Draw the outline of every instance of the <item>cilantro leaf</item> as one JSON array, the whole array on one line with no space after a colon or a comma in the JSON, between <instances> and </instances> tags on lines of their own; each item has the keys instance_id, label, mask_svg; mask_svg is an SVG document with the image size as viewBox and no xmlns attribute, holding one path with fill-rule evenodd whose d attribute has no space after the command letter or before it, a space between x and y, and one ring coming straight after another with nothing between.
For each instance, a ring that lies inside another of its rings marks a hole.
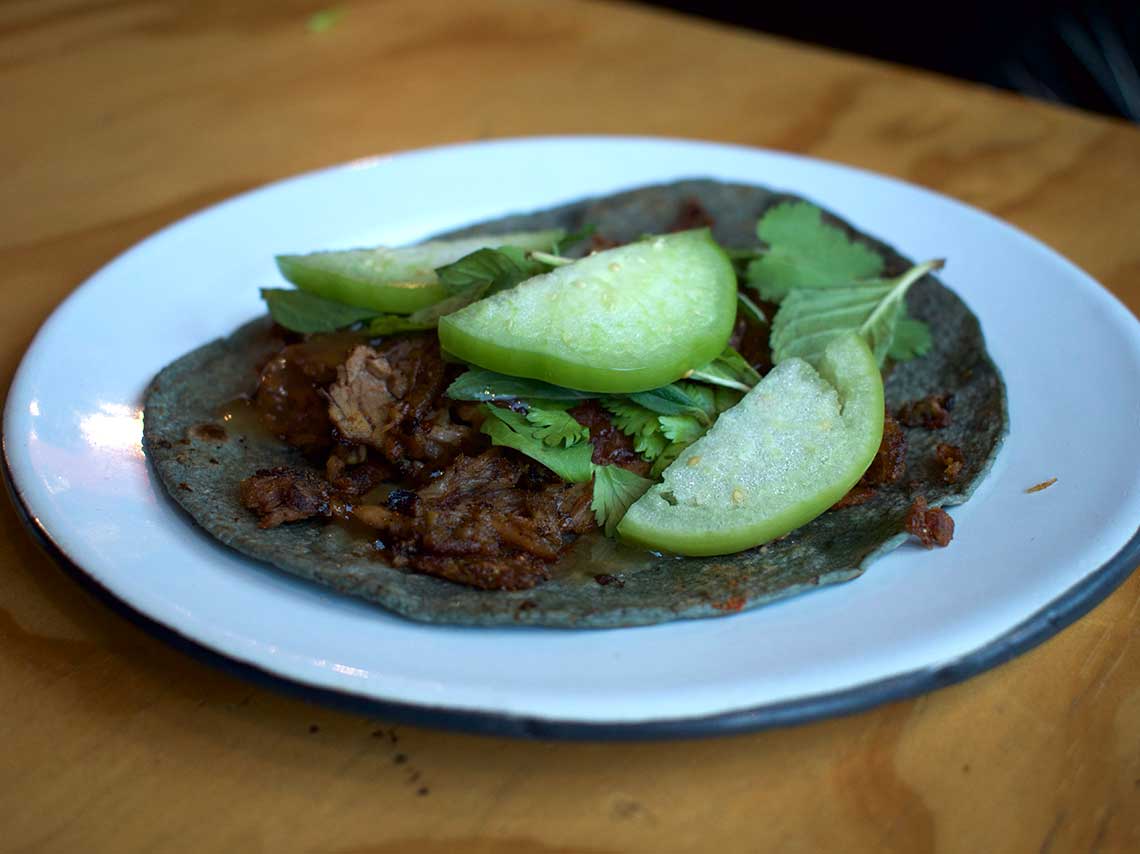
<instances>
[{"instance_id":1,"label":"cilantro leaf","mask_svg":"<svg viewBox=\"0 0 1140 854\"><path fill-rule=\"evenodd\" d=\"M595 465L593 492L591 507L598 525L602 527L606 536L612 536L618 524L632 503L642 496L653 484L652 480L647 479L616 465Z\"/></svg>"},{"instance_id":2,"label":"cilantro leaf","mask_svg":"<svg viewBox=\"0 0 1140 854\"><path fill-rule=\"evenodd\" d=\"M369 324L369 331L375 335L387 335L404 332L422 331L436 328L441 317L465 307L483 296L486 286L475 288L463 294L449 297L408 315L399 315L391 314L375 316Z\"/></svg>"},{"instance_id":3,"label":"cilantro leaf","mask_svg":"<svg viewBox=\"0 0 1140 854\"><path fill-rule=\"evenodd\" d=\"M787 295L775 317L770 340L774 362L779 363L791 357L802 358L815 365L832 338L847 332L856 332L866 340L881 366L895 337L897 326L905 311L905 295L909 287L929 272L942 266L942 261L930 261L915 267L896 279L848 287L823 289L797 288ZM906 334L914 336L912 326Z\"/></svg>"},{"instance_id":4,"label":"cilantro leaf","mask_svg":"<svg viewBox=\"0 0 1140 854\"><path fill-rule=\"evenodd\" d=\"M673 442L668 445L656 459L651 468L650 474L654 479L659 478L664 470L675 461L690 443L682 442Z\"/></svg>"},{"instance_id":5,"label":"cilantro leaf","mask_svg":"<svg viewBox=\"0 0 1140 854\"><path fill-rule=\"evenodd\" d=\"M702 386L694 383L675 383L670 386L625 398L616 396L600 401L611 414L614 425L633 439L634 447L645 459L654 462L652 473L656 476L691 443L704 434L717 415L738 403L742 395L740 391L719 387ZM638 397L649 402L652 407L646 407L638 401ZM669 412L659 412L663 409L673 410Z\"/></svg>"},{"instance_id":6,"label":"cilantro leaf","mask_svg":"<svg viewBox=\"0 0 1140 854\"><path fill-rule=\"evenodd\" d=\"M616 397L601 401L603 407L611 414L614 425L633 440L634 448L645 460L652 461L663 451L668 443L662 431L658 415L652 411L624 398Z\"/></svg>"},{"instance_id":7,"label":"cilantro leaf","mask_svg":"<svg viewBox=\"0 0 1140 854\"><path fill-rule=\"evenodd\" d=\"M663 415L658 417L664 436L672 442L687 445L695 441L705 433L707 428L693 416L687 415L679 415L673 416Z\"/></svg>"},{"instance_id":8,"label":"cilantro leaf","mask_svg":"<svg viewBox=\"0 0 1140 854\"><path fill-rule=\"evenodd\" d=\"M904 361L926 354L931 348L933 343L930 330L926 323L920 320L909 317L904 313L898 321L887 355L894 361Z\"/></svg>"},{"instance_id":9,"label":"cilantro leaf","mask_svg":"<svg viewBox=\"0 0 1140 854\"><path fill-rule=\"evenodd\" d=\"M849 285L855 280L870 278L881 274L884 264L882 257L867 245L850 240L839 228L823 223L821 209L806 202L791 202L777 205L764 214L757 226L758 236L770 247L763 255L749 264L746 278L765 300L782 301L796 287L823 288Z\"/></svg>"},{"instance_id":10,"label":"cilantro leaf","mask_svg":"<svg viewBox=\"0 0 1140 854\"><path fill-rule=\"evenodd\" d=\"M723 412L735 405L742 399L743 393L733 389L718 386L713 388L715 409L718 414Z\"/></svg>"},{"instance_id":11,"label":"cilantro leaf","mask_svg":"<svg viewBox=\"0 0 1140 854\"><path fill-rule=\"evenodd\" d=\"M581 442L568 448L549 446L536 435L536 428L527 421L526 417L511 410L484 403L482 408L486 416L481 428L482 432L490 437L494 445L510 447L526 455L548 468L564 481L578 483L588 482L593 475L592 453L594 448L590 442Z\"/></svg>"},{"instance_id":12,"label":"cilantro leaf","mask_svg":"<svg viewBox=\"0 0 1140 854\"><path fill-rule=\"evenodd\" d=\"M281 326L294 332L305 333L330 332L377 316L376 310L353 306L327 299L305 291L290 289L262 289L261 294L274 321Z\"/></svg>"},{"instance_id":13,"label":"cilantro leaf","mask_svg":"<svg viewBox=\"0 0 1140 854\"><path fill-rule=\"evenodd\" d=\"M546 445L570 447L582 441L590 438L590 430L565 411L541 408L531 403L525 415L526 420L536 428L532 434Z\"/></svg>"},{"instance_id":14,"label":"cilantro leaf","mask_svg":"<svg viewBox=\"0 0 1140 854\"><path fill-rule=\"evenodd\" d=\"M730 388L746 392L760 381L760 374L730 345L723 353L707 364L693 371L688 378L696 381Z\"/></svg>"},{"instance_id":15,"label":"cilantro leaf","mask_svg":"<svg viewBox=\"0 0 1140 854\"><path fill-rule=\"evenodd\" d=\"M447 390L445 395L455 400L486 401L523 399L549 401L579 401L599 397L596 393L568 389L538 380L510 376L474 367L458 377Z\"/></svg>"},{"instance_id":16,"label":"cilantro leaf","mask_svg":"<svg viewBox=\"0 0 1140 854\"><path fill-rule=\"evenodd\" d=\"M531 259L524 250L509 245L496 248L481 248L447 265L437 268L435 272L440 282L450 294L459 294L483 287L486 293L493 293L513 287L523 281L548 270L550 266Z\"/></svg>"},{"instance_id":17,"label":"cilantro leaf","mask_svg":"<svg viewBox=\"0 0 1140 854\"><path fill-rule=\"evenodd\" d=\"M697 383L687 382L680 382L673 384L690 397L704 414L706 418L698 420L709 423L718 413L716 388Z\"/></svg>"}]
</instances>

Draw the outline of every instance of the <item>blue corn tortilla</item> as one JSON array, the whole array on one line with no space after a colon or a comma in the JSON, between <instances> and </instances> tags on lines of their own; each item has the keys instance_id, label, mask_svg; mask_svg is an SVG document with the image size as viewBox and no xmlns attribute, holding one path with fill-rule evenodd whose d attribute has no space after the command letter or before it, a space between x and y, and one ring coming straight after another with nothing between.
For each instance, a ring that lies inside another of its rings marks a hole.
<instances>
[{"instance_id":1,"label":"blue corn tortilla","mask_svg":"<svg viewBox=\"0 0 1140 854\"><path fill-rule=\"evenodd\" d=\"M263 531L238 499L238 483L261 467L312 468L300 453L257 431L237 433L218 420L221 406L255 390L259 366L281 345L268 318L260 319L175 361L156 377L145 396L144 446L149 461L171 496L207 534L250 557L344 593L358 596L417 621L468 625L535 625L570 628L633 626L737 612L860 575L873 560L905 543L904 520L915 497L923 496L931 508L964 503L987 472L1007 432L1008 416L1004 383L987 352L977 319L956 295L929 275L912 288L907 298L910 314L929 323L935 339L931 353L893 367L884 386L889 409L934 393L954 395L953 424L941 430L908 429L907 477L897 485L881 487L867 503L828 512L780 540L738 554L709 558L674 558L631 548L594 533L583 536L554 568L551 580L525 591L484 591L385 565L367 540L337 524L310 520ZM714 235L725 246L754 246L756 220L769 206L795 198L758 187L692 180L644 188L475 225L442 236L561 227L573 231L590 222L607 238L624 241L668 228L688 200L695 199L715 218ZM961 448L966 462L956 483L946 484L934 459L935 445L944 442ZM888 272L899 272L912 264L889 246L830 218L884 255ZM925 552L909 545L920 562Z\"/></svg>"}]
</instances>

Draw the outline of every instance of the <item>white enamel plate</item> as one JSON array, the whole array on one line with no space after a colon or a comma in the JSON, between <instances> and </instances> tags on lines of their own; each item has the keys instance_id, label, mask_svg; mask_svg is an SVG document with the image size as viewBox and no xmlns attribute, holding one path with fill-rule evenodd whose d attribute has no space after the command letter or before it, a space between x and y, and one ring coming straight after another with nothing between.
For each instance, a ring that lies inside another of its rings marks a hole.
<instances>
[{"instance_id":1,"label":"white enamel plate","mask_svg":"<svg viewBox=\"0 0 1140 854\"><path fill-rule=\"evenodd\" d=\"M549 138L462 145L370 159L283 181L200 212L142 242L97 273L64 302L41 329L18 371L5 410L4 449L15 498L51 551L157 632L244 674L404 720L512 734L588 737L644 737L736 731L842 713L943 685L989 667L1043 640L1106 596L1140 560L1140 325L1120 303L1072 264L1024 234L976 209L893 179L786 154L695 142L624 138ZM944 279L976 312L1008 386L1011 432L994 468L968 503L952 510L958 530L949 548L929 552L909 544L878 561L859 579L736 616L630 629L583 631L423 626L252 562L210 540L166 498L141 453L141 394L161 366L263 312L257 288L277 282L274 253L375 243L399 244L473 221L681 177L707 177L760 184L813 198L913 258L948 257ZM1025 489L1055 476L1053 487L1030 495Z\"/></svg>"}]
</instances>

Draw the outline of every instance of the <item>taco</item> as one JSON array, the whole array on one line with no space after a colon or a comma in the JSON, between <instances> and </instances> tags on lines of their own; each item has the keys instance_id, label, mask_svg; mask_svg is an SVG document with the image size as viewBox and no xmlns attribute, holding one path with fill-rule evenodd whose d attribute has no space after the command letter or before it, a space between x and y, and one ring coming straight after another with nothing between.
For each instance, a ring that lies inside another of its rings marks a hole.
<instances>
[{"instance_id":1,"label":"taco","mask_svg":"<svg viewBox=\"0 0 1140 854\"><path fill-rule=\"evenodd\" d=\"M519 452L490 442L471 403L444 395L465 367L445 361L433 331L372 338L360 331L298 337L263 317L177 360L158 374L145 395L144 450L170 495L207 534L254 559L421 621L476 625L522 624L582 628L638 625L735 612L860 575L872 560L915 536L926 546L948 542L953 522L939 509L966 501L990 466L1008 429L1005 390L975 317L957 296L928 274L906 291L906 315L931 330L922 356L888 363L884 387L887 415L882 446L864 477L834 508L778 539L734 554L681 558L634 547L602 534L591 511L590 484L565 482ZM755 245L758 218L795 198L758 187L691 180L639 189L470 226L440 238L594 226L593 247L625 243L646 235L708 225L722 247ZM589 400L562 407L588 432L595 464L612 464L645 475L650 465L605 406ZM354 395L377 392L392 398L394 418L375 438L352 434ZM882 258L884 275L900 275L912 265L892 248L826 213L825 220ZM766 335L741 322L732 341L763 371L770 354Z\"/></svg>"}]
</instances>

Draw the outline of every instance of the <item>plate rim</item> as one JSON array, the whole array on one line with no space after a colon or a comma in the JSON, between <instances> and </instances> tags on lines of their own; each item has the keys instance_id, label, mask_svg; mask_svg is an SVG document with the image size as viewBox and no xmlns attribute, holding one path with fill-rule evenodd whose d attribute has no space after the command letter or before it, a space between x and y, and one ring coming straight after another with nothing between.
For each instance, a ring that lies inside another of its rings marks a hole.
<instances>
[{"instance_id":1,"label":"plate rim","mask_svg":"<svg viewBox=\"0 0 1140 854\"><path fill-rule=\"evenodd\" d=\"M279 674L255 662L210 647L128 603L66 553L31 510L15 482L6 431L0 430L2 453L0 476L25 528L54 562L103 602L150 634L199 660L279 692L399 722L477 733L532 738L608 741L728 735L846 715L953 684L991 668L1047 640L1096 606L1127 579L1140 560L1140 532L1138 528L1117 552L1034 613L990 641L947 661L826 692L708 714L638 720L580 720L481 708L438 705L404 700L382 699L310 681L303 676ZM488 146L554 143L611 143L701 146L778 155L886 181L957 205L985 218L990 226L1001 228L1007 235L1049 251L1059 261L1081 274L1097 295L1136 320L1117 295L1097 283L1079 266L1028 233L973 205L895 176L813 156L743 144L691 138L640 135L570 134L504 137L383 152L282 177L235 194L164 225L104 263L53 308L29 342L29 350L59 310L77 294L81 286L136 249L218 207L278 186L353 167L367 167L387 159ZM25 366L26 352L11 379L13 389Z\"/></svg>"}]
</instances>

